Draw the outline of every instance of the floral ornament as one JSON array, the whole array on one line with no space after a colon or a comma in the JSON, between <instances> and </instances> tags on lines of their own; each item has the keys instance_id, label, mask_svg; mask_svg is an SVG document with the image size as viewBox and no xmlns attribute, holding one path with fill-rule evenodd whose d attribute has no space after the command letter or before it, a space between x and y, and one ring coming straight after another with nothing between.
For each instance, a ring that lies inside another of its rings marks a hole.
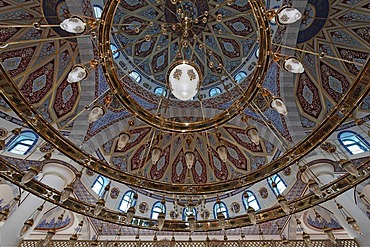
<instances>
[{"instance_id":1,"label":"floral ornament","mask_svg":"<svg viewBox=\"0 0 370 247\"><path fill-rule=\"evenodd\" d=\"M8 132L6 129L2 128L0 128L0 138L2 138L6 136L7 136Z\"/></svg>"},{"instance_id":2,"label":"floral ornament","mask_svg":"<svg viewBox=\"0 0 370 247\"><path fill-rule=\"evenodd\" d=\"M115 187L111 189L110 196L112 199L115 199L119 196L120 192L119 188Z\"/></svg>"},{"instance_id":3,"label":"floral ornament","mask_svg":"<svg viewBox=\"0 0 370 247\"><path fill-rule=\"evenodd\" d=\"M262 198L265 199L268 197L268 191L265 187L261 187L259 190L259 193Z\"/></svg>"},{"instance_id":4,"label":"floral ornament","mask_svg":"<svg viewBox=\"0 0 370 247\"><path fill-rule=\"evenodd\" d=\"M291 169L292 168L288 167L283 170L283 174L286 176L289 176L291 173Z\"/></svg>"},{"instance_id":5,"label":"floral ornament","mask_svg":"<svg viewBox=\"0 0 370 247\"><path fill-rule=\"evenodd\" d=\"M240 211L240 204L237 202L233 202L231 205L231 211L234 213L239 213Z\"/></svg>"},{"instance_id":6,"label":"floral ornament","mask_svg":"<svg viewBox=\"0 0 370 247\"><path fill-rule=\"evenodd\" d=\"M40 149L40 151L44 153L48 153L48 152L52 151L53 147L53 146L48 143L45 143L41 145L39 149Z\"/></svg>"},{"instance_id":7,"label":"floral ornament","mask_svg":"<svg viewBox=\"0 0 370 247\"><path fill-rule=\"evenodd\" d=\"M148 204L145 202L141 202L139 205L139 212L142 213L146 213L148 210Z\"/></svg>"},{"instance_id":8,"label":"floral ornament","mask_svg":"<svg viewBox=\"0 0 370 247\"><path fill-rule=\"evenodd\" d=\"M210 214L209 210L207 209L203 210L200 214L201 218L205 220L207 220L209 218Z\"/></svg>"},{"instance_id":9,"label":"floral ornament","mask_svg":"<svg viewBox=\"0 0 370 247\"><path fill-rule=\"evenodd\" d=\"M332 142L323 142L320 146L321 149L329 153L334 153L336 150L336 146L331 143Z\"/></svg>"},{"instance_id":10,"label":"floral ornament","mask_svg":"<svg viewBox=\"0 0 370 247\"><path fill-rule=\"evenodd\" d=\"M176 210L171 210L173 211L170 211L170 215L171 219L177 219L178 215L178 212L174 211Z\"/></svg>"},{"instance_id":11,"label":"floral ornament","mask_svg":"<svg viewBox=\"0 0 370 247\"><path fill-rule=\"evenodd\" d=\"M193 70L194 69L189 69L188 71L187 69L187 74L189 77L190 81L194 80L195 78L196 80L196 75Z\"/></svg>"},{"instance_id":12,"label":"floral ornament","mask_svg":"<svg viewBox=\"0 0 370 247\"><path fill-rule=\"evenodd\" d=\"M173 78L179 80L180 80L180 78L182 74L182 70L180 69L176 69L174 73L173 74Z\"/></svg>"},{"instance_id":13,"label":"floral ornament","mask_svg":"<svg viewBox=\"0 0 370 247\"><path fill-rule=\"evenodd\" d=\"M93 176L94 174L94 172L92 170L88 169L87 168L86 173L88 176Z\"/></svg>"}]
</instances>

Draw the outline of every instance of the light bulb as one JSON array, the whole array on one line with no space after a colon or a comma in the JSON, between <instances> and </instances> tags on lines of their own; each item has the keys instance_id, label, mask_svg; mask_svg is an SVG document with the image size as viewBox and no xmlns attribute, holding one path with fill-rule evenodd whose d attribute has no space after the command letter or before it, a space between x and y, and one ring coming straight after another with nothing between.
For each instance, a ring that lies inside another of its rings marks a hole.
<instances>
[{"instance_id":1,"label":"light bulb","mask_svg":"<svg viewBox=\"0 0 370 247\"><path fill-rule=\"evenodd\" d=\"M76 16L73 16L68 19L66 19L62 22L60 24L60 28L70 33L79 34L80 34L84 33L86 29L86 25L84 21L80 17Z\"/></svg>"},{"instance_id":2,"label":"light bulb","mask_svg":"<svg viewBox=\"0 0 370 247\"><path fill-rule=\"evenodd\" d=\"M165 221L165 214L162 212L160 212L158 216L158 229L161 231L163 229Z\"/></svg>"},{"instance_id":3,"label":"light bulb","mask_svg":"<svg viewBox=\"0 0 370 247\"><path fill-rule=\"evenodd\" d=\"M305 232L303 232L302 236L304 244L305 244L305 247L312 247L313 245L309 235Z\"/></svg>"},{"instance_id":4,"label":"light bulb","mask_svg":"<svg viewBox=\"0 0 370 247\"><path fill-rule=\"evenodd\" d=\"M195 156L194 152L186 152L185 154L185 158L186 164L189 170L190 169L191 169L193 165L195 157Z\"/></svg>"},{"instance_id":5,"label":"light bulb","mask_svg":"<svg viewBox=\"0 0 370 247\"><path fill-rule=\"evenodd\" d=\"M130 139L130 135L128 133L124 132L120 134L119 135L119 136L117 144L117 149L121 151L124 149Z\"/></svg>"},{"instance_id":6,"label":"light bulb","mask_svg":"<svg viewBox=\"0 0 370 247\"><path fill-rule=\"evenodd\" d=\"M347 223L351 226L351 228L359 234L362 234L361 230L357 223L355 219L351 217L347 217L346 219Z\"/></svg>"},{"instance_id":7,"label":"light bulb","mask_svg":"<svg viewBox=\"0 0 370 247\"><path fill-rule=\"evenodd\" d=\"M303 64L294 57L288 57L290 58L286 58L283 63L283 66L286 71L293 73L303 73L304 71L304 69Z\"/></svg>"},{"instance_id":8,"label":"light bulb","mask_svg":"<svg viewBox=\"0 0 370 247\"><path fill-rule=\"evenodd\" d=\"M93 213L96 216L98 216L101 212L105 205L105 203L104 199L99 199L95 206Z\"/></svg>"},{"instance_id":9,"label":"light bulb","mask_svg":"<svg viewBox=\"0 0 370 247\"><path fill-rule=\"evenodd\" d=\"M162 150L158 147L154 147L152 150L152 164L155 165L158 161L162 152Z\"/></svg>"},{"instance_id":10,"label":"light bulb","mask_svg":"<svg viewBox=\"0 0 370 247\"><path fill-rule=\"evenodd\" d=\"M285 25L287 24L291 24L301 19L302 15L297 9L290 7L282 7L278 12L277 14L278 22Z\"/></svg>"},{"instance_id":11,"label":"light bulb","mask_svg":"<svg viewBox=\"0 0 370 247\"><path fill-rule=\"evenodd\" d=\"M72 194L73 190L73 184L71 183L72 184L68 184L64 189L61 194L60 200L61 202L65 202L69 197Z\"/></svg>"},{"instance_id":12,"label":"light bulb","mask_svg":"<svg viewBox=\"0 0 370 247\"><path fill-rule=\"evenodd\" d=\"M358 176L360 175L359 172L356 167L351 161L347 160L341 160L339 163L340 167L352 175L357 177Z\"/></svg>"},{"instance_id":13,"label":"light bulb","mask_svg":"<svg viewBox=\"0 0 370 247\"><path fill-rule=\"evenodd\" d=\"M286 214L290 214L290 208L287 201L285 197L281 195L278 195L277 199L279 204L283 210Z\"/></svg>"},{"instance_id":14,"label":"light bulb","mask_svg":"<svg viewBox=\"0 0 370 247\"><path fill-rule=\"evenodd\" d=\"M227 149L225 145L221 145L217 147L216 150L220 158L223 162L226 162L227 160L228 153Z\"/></svg>"},{"instance_id":15,"label":"light bulb","mask_svg":"<svg viewBox=\"0 0 370 247\"><path fill-rule=\"evenodd\" d=\"M255 127L251 127L247 129L247 134L249 138L255 145L259 145L260 139L260 137L259 137L257 129Z\"/></svg>"},{"instance_id":16,"label":"light bulb","mask_svg":"<svg viewBox=\"0 0 370 247\"><path fill-rule=\"evenodd\" d=\"M332 231L332 229L325 227L324 230L324 232L327 236L330 241L334 244L336 243L336 239Z\"/></svg>"},{"instance_id":17,"label":"light bulb","mask_svg":"<svg viewBox=\"0 0 370 247\"><path fill-rule=\"evenodd\" d=\"M247 213L252 224L256 224L257 223L256 212L254 208L253 207L249 206L247 212Z\"/></svg>"},{"instance_id":18,"label":"light bulb","mask_svg":"<svg viewBox=\"0 0 370 247\"><path fill-rule=\"evenodd\" d=\"M21 184L25 184L31 181L38 173L39 172L39 168L31 166L23 176L21 180Z\"/></svg>"},{"instance_id":19,"label":"light bulb","mask_svg":"<svg viewBox=\"0 0 370 247\"><path fill-rule=\"evenodd\" d=\"M322 195L322 191L320 187L316 181L311 179L309 179L308 184L309 188L313 193L319 197L323 196Z\"/></svg>"},{"instance_id":20,"label":"light bulb","mask_svg":"<svg viewBox=\"0 0 370 247\"><path fill-rule=\"evenodd\" d=\"M220 228L223 229L225 228L225 225L226 223L224 214L222 212L218 212L217 214L217 218Z\"/></svg>"},{"instance_id":21,"label":"light bulb","mask_svg":"<svg viewBox=\"0 0 370 247\"><path fill-rule=\"evenodd\" d=\"M105 112L101 106L95 106L91 111L88 118L88 123L92 123L100 119L105 113Z\"/></svg>"},{"instance_id":22,"label":"light bulb","mask_svg":"<svg viewBox=\"0 0 370 247\"><path fill-rule=\"evenodd\" d=\"M30 229L33 225L34 224L34 220L32 218L30 219L29 219L26 221L21 229L20 234L20 236L24 236Z\"/></svg>"},{"instance_id":23,"label":"light bulb","mask_svg":"<svg viewBox=\"0 0 370 247\"><path fill-rule=\"evenodd\" d=\"M135 207L132 206L128 209L126 219L126 223L131 224L132 221L136 211Z\"/></svg>"},{"instance_id":24,"label":"light bulb","mask_svg":"<svg viewBox=\"0 0 370 247\"><path fill-rule=\"evenodd\" d=\"M69 73L67 78L67 82L70 83L75 83L86 79L88 75L88 71L84 66L80 65L75 65Z\"/></svg>"},{"instance_id":25,"label":"light bulb","mask_svg":"<svg viewBox=\"0 0 370 247\"><path fill-rule=\"evenodd\" d=\"M287 115L288 113L287 109L284 103L281 99L281 98L276 97L271 101L270 106L279 113L283 115Z\"/></svg>"},{"instance_id":26,"label":"light bulb","mask_svg":"<svg viewBox=\"0 0 370 247\"><path fill-rule=\"evenodd\" d=\"M7 219L9 212L9 208L6 208L0 211L0 222L5 221Z\"/></svg>"}]
</instances>

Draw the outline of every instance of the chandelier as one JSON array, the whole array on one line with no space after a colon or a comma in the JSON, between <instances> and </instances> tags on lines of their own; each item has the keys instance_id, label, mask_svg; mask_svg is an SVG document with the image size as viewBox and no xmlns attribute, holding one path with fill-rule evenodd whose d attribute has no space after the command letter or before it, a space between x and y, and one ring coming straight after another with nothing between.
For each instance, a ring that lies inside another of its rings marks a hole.
<instances>
[{"instance_id":1,"label":"chandelier","mask_svg":"<svg viewBox=\"0 0 370 247\"><path fill-rule=\"evenodd\" d=\"M222 212L218 212L215 220L198 222L192 211L195 206L205 207L205 199L193 200L190 195L206 195L246 187L294 164L324 141L355 109L370 89L365 82L369 77L368 63L350 88L317 129L293 147L275 131L272 123L265 118L264 111L272 110L283 116L289 115L288 108L281 97L263 87L269 68L274 65L289 73L301 74L306 70L297 57L283 54L282 45L273 42L273 31L278 27L292 24L301 19L303 15L296 9L288 6L267 10L262 0L250 0L245 10L239 11L242 18L251 24L252 33L229 34L226 27L233 28L237 31L241 24L231 22L227 11L230 6L239 5L236 1L230 0L219 3L198 0L190 1L156 1L163 16L154 16L152 20L138 21L137 17L122 18L131 8L118 0L106 0L101 18L97 19L71 15L57 26L69 33L70 37L57 37L61 40L89 36L96 44L97 55L89 62L75 64L66 77L70 85L82 83L91 76L93 70L101 69L104 78L109 86L108 93L103 93L101 97L85 107L84 111L89 112L87 122L92 125L108 113L107 107L116 99L131 115L126 129L121 131L116 140L118 151L124 151L134 137L131 129L140 121L152 127L151 137L145 145L146 155L140 159L156 165L166 152L162 146L166 141L164 136L169 133L186 135L183 158L188 171L194 170L199 154L195 152L196 139L192 140L193 134L206 133L206 151L211 153L210 138L216 143L213 154L224 163L230 162L230 155L219 128L232 121L238 121L245 126L245 133L252 145L259 146L262 138L257 127L251 124L246 112L260 115L263 123L281 142L285 152L275 160L255 171L224 181L200 184L187 182L182 185L149 179L142 175L140 165L136 175L119 171L103 162L66 139L40 116L36 112L19 91L6 71L2 68L1 95L17 110L25 121L57 149L83 167L135 188L151 189L163 193L172 193L180 195L170 202L181 205L190 212L186 225L182 222L167 220L165 213L159 213L157 220L151 220L137 215L135 207L130 207L126 214L120 214L107 208L106 203L110 186L107 187L94 206L69 198L75 189L72 182L61 192L45 189L40 197L46 200L88 216L113 223L151 229L181 231L197 231L220 230L261 223L301 211L335 197L344 191L344 184L356 185L369 177L365 164L357 167L347 160L341 160L340 165L348 174L330 184L320 185L315 178L309 178L307 184L312 193L302 199L289 202L283 194L276 197L278 205L258 213L250 206L245 215L231 219L226 218ZM43 186L34 179L41 170L37 167L30 167L24 174L8 163L13 177L18 179L19 186ZM160 86L162 90L159 94L142 97L147 91L137 91L133 84L138 83L132 76L134 71L145 78L147 83ZM216 85L224 90L218 99L203 92ZM1 42L0 49L4 50L25 41ZM241 67L250 69L247 76L238 81L236 76ZM237 44L248 44L251 50L231 50ZM31 26L37 30L54 26L37 22ZM297 219L304 241L309 242L309 237ZM114 56L120 52L125 58L118 63ZM216 49L211 45L216 39L223 46ZM326 53L312 53L323 58L329 57ZM111 43L119 44L119 48L112 50ZM8 27L23 27L26 25L4 25ZM2 212L1 218L6 220L7 212ZM165 206L169 202L164 199L160 203ZM326 229L329 237L333 239L332 233ZM181 199L181 195L187 200L185 204ZM349 215L352 226L356 224ZM215 101L219 106L211 108ZM142 4L153 4L150 0Z\"/></svg>"}]
</instances>

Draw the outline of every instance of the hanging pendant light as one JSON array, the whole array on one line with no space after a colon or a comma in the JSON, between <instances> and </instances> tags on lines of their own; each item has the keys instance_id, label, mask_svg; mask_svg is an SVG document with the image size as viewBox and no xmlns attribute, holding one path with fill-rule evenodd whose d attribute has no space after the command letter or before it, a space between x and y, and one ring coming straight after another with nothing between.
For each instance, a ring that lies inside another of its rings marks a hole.
<instances>
[{"instance_id":1,"label":"hanging pendant light","mask_svg":"<svg viewBox=\"0 0 370 247\"><path fill-rule=\"evenodd\" d=\"M47 234L43 242L43 245L46 246L50 246L50 244L52 240L52 239L56 232L55 233L55 229L51 229L49 230L48 230Z\"/></svg>"},{"instance_id":2,"label":"hanging pendant light","mask_svg":"<svg viewBox=\"0 0 370 247\"><path fill-rule=\"evenodd\" d=\"M105 204L105 200L102 198L98 200L93 211L94 216L98 216L102 211L103 207L104 209Z\"/></svg>"},{"instance_id":3,"label":"hanging pendant light","mask_svg":"<svg viewBox=\"0 0 370 247\"><path fill-rule=\"evenodd\" d=\"M313 244L310 238L309 234L308 234L305 232L303 232L302 235L303 241L305 245L305 247L313 247Z\"/></svg>"},{"instance_id":4,"label":"hanging pendant light","mask_svg":"<svg viewBox=\"0 0 370 247\"><path fill-rule=\"evenodd\" d=\"M190 169L191 169L194 163L195 157L195 156L194 152L190 151L189 151L185 153L185 158L186 164L189 170Z\"/></svg>"},{"instance_id":5,"label":"hanging pendant light","mask_svg":"<svg viewBox=\"0 0 370 247\"><path fill-rule=\"evenodd\" d=\"M152 154L151 161L152 159L152 164L155 165L158 161L162 152L162 150L158 147L154 147L152 150Z\"/></svg>"},{"instance_id":6,"label":"hanging pendant light","mask_svg":"<svg viewBox=\"0 0 370 247\"><path fill-rule=\"evenodd\" d=\"M317 196L320 197L322 196L322 191L320 187L316 181L312 179L309 179L308 184L309 189Z\"/></svg>"},{"instance_id":7,"label":"hanging pendant light","mask_svg":"<svg viewBox=\"0 0 370 247\"><path fill-rule=\"evenodd\" d=\"M77 233L75 233L70 237L69 242L69 247L74 247L78 239Z\"/></svg>"},{"instance_id":8,"label":"hanging pendant light","mask_svg":"<svg viewBox=\"0 0 370 247\"><path fill-rule=\"evenodd\" d=\"M347 222L351 227L351 228L359 234L361 235L362 234L361 230L356 221L354 218L347 216L346 220Z\"/></svg>"},{"instance_id":9,"label":"hanging pendant light","mask_svg":"<svg viewBox=\"0 0 370 247\"><path fill-rule=\"evenodd\" d=\"M293 73L303 73L304 71L304 69L303 64L294 57L289 57L285 59L283 63L283 66L286 71Z\"/></svg>"},{"instance_id":10,"label":"hanging pendant light","mask_svg":"<svg viewBox=\"0 0 370 247\"><path fill-rule=\"evenodd\" d=\"M0 211L0 222L4 221L6 220L8 216L10 211L9 208L4 208L4 209Z\"/></svg>"},{"instance_id":11,"label":"hanging pendant light","mask_svg":"<svg viewBox=\"0 0 370 247\"><path fill-rule=\"evenodd\" d=\"M126 222L127 224L131 224L132 221L135 214L136 210L134 206L131 206L127 211Z\"/></svg>"},{"instance_id":12,"label":"hanging pendant light","mask_svg":"<svg viewBox=\"0 0 370 247\"><path fill-rule=\"evenodd\" d=\"M340 160L339 163L340 167L352 175L357 177L358 176L360 175L359 172L356 167L352 162L353 161L347 160Z\"/></svg>"},{"instance_id":13,"label":"hanging pendant light","mask_svg":"<svg viewBox=\"0 0 370 247\"><path fill-rule=\"evenodd\" d=\"M158 229L161 231L163 229L165 221L165 213L161 212L160 212L158 216Z\"/></svg>"},{"instance_id":14,"label":"hanging pendant light","mask_svg":"<svg viewBox=\"0 0 370 247\"><path fill-rule=\"evenodd\" d=\"M284 103L281 98L277 97L274 97L270 104L271 107L279 113L283 115L287 115L288 113L287 109Z\"/></svg>"},{"instance_id":15,"label":"hanging pendant light","mask_svg":"<svg viewBox=\"0 0 370 247\"><path fill-rule=\"evenodd\" d=\"M252 224L256 224L257 223L256 212L254 208L253 207L249 206L247 212L247 213Z\"/></svg>"},{"instance_id":16,"label":"hanging pendant light","mask_svg":"<svg viewBox=\"0 0 370 247\"><path fill-rule=\"evenodd\" d=\"M189 227L189 228L192 233L195 229L195 216L192 214L191 213L188 217Z\"/></svg>"},{"instance_id":17,"label":"hanging pendant light","mask_svg":"<svg viewBox=\"0 0 370 247\"><path fill-rule=\"evenodd\" d=\"M325 227L324 230L324 232L327 236L330 241L334 244L336 244L336 239L333 233L331 228Z\"/></svg>"},{"instance_id":18,"label":"hanging pendant light","mask_svg":"<svg viewBox=\"0 0 370 247\"><path fill-rule=\"evenodd\" d=\"M252 126L248 128L247 128L246 132L248 136L252 143L256 144L254 145L259 145L260 141L260 137L259 137L257 128L253 126Z\"/></svg>"},{"instance_id":19,"label":"hanging pendant light","mask_svg":"<svg viewBox=\"0 0 370 247\"><path fill-rule=\"evenodd\" d=\"M34 222L33 218L29 219L24 222L23 228L22 226L20 233L20 236L24 236L31 228L33 226Z\"/></svg>"},{"instance_id":20,"label":"hanging pendant light","mask_svg":"<svg viewBox=\"0 0 370 247\"><path fill-rule=\"evenodd\" d=\"M219 226L222 230L224 230L226 222L226 220L225 216L222 212L218 212L217 214L217 218Z\"/></svg>"},{"instance_id":21,"label":"hanging pendant light","mask_svg":"<svg viewBox=\"0 0 370 247\"><path fill-rule=\"evenodd\" d=\"M30 166L32 167L29 167L27 171L23 176L21 180L21 184L26 184L32 180L39 172L40 170L39 168L35 166Z\"/></svg>"},{"instance_id":22,"label":"hanging pendant light","mask_svg":"<svg viewBox=\"0 0 370 247\"><path fill-rule=\"evenodd\" d=\"M88 72L87 68L81 65L74 65L72 69L69 73L67 78L67 82L70 83L76 83L80 81L85 80L88 76L89 73Z\"/></svg>"},{"instance_id":23,"label":"hanging pendant light","mask_svg":"<svg viewBox=\"0 0 370 247\"><path fill-rule=\"evenodd\" d=\"M120 151L122 151L125 147L130 139L130 135L126 132L123 132L119 134L119 137L117 143L117 149Z\"/></svg>"},{"instance_id":24,"label":"hanging pendant light","mask_svg":"<svg viewBox=\"0 0 370 247\"><path fill-rule=\"evenodd\" d=\"M64 189L61 194L60 200L61 202L65 202L70 196L73 192L74 189L73 184L74 183L71 183L67 185Z\"/></svg>"},{"instance_id":25,"label":"hanging pendant light","mask_svg":"<svg viewBox=\"0 0 370 247\"><path fill-rule=\"evenodd\" d=\"M283 210L286 214L290 214L290 208L286 199L283 195L278 195L277 198L279 204Z\"/></svg>"},{"instance_id":26,"label":"hanging pendant light","mask_svg":"<svg viewBox=\"0 0 370 247\"><path fill-rule=\"evenodd\" d=\"M105 111L103 107L99 106L94 106L89 115L88 119L88 123L90 123L90 124L100 119L105 113Z\"/></svg>"},{"instance_id":27,"label":"hanging pendant light","mask_svg":"<svg viewBox=\"0 0 370 247\"><path fill-rule=\"evenodd\" d=\"M221 145L217 147L216 150L220 158L223 162L226 162L227 161L228 151L226 146L225 145Z\"/></svg>"},{"instance_id":28,"label":"hanging pendant light","mask_svg":"<svg viewBox=\"0 0 370 247\"><path fill-rule=\"evenodd\" d=\"M73 16L69 18L64 20L60 23L60 28L70 33L77 34L81 34L85 32L86 30L86 24L81 17L77 16Z\"/></svg>"}]
</instances>

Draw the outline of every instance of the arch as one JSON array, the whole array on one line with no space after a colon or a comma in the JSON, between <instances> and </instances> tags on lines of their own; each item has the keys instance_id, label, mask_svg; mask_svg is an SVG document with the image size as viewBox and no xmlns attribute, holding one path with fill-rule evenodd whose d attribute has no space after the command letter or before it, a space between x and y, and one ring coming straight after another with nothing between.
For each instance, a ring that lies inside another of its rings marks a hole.
<instances>
[{"instance_id":1,"label":"arch","mask_svg":"<svg viewBox=\"0 0 370 247\"><path fill-rule=\"evenodd\" d=\"M166 96L167 94L166 90L163 90L165 89L161 87L157 87L154 89L154 93L159 96Z\"/></svg>"},{"instance_id":2,"label":"arch","mask_svg":"<svg viewBox=\"0 0 370 247\"><path fill-rule=\"evenodd\" d=\"M229 218L229 213L225 203L223 202L216 202L214 205L213 209L214 217L216 220L217 218L217 213L221 212L222 213L224 214L225 218Z\"/></svg>"},{"instance_id":3,"label":"arch","mask_svg":"<svg viewBox=\"0 0 370 247\"><path fill-rule=\"evenodd\" d=\"M246 211L250 205L252 207L257 211L261 209L261 208L259 203L255 195L252 191L247 190L247 191L244 192L242 196L242 200L245 208Z\"/></svg>"},{"instance_id":4,"label":"arch","mask_svg":"<svg viewBox=\"0 0 370 247\"><path fill-rule=\"evenodd\" d=\"M166 208L164 204L163 205L161 201L156 201L158 202L154 203L151 211L151 219L158 219L158 217L159 213L164 212L162 213L166 214Z\"/></svg>"},{"instance_id":5,"label":"arch","mask_svg":"<svg viewBox=\"0 0 370 247\"><path fill-rule=\"evenodd\" d=\"M91 188L98 196L101 196L103 193L105 188L109 182L110 181L106 178L100 175L95 179L95 180Z\"/></svg>"},{"instance_id":6,"label":"arch","mask_svg":"<svg viewBox=\"0 0 370 247\"><path fill-rule=\"evenodd\" d=\"M242 71L240 71L234 76L234 80L238 83L240 83L243 79L247 77L247 76L246 72Z\"/></svg>"},{"instance_id":7,"label":"arch","mask_svg":"<svg viewBox=\"0 0 370 247\"><path fill-rule=\"evenodd\" d=\"M362 153L368 151L370 146L368 142L360 135L355 132L347 130L346 131L339 132L337 137L340 143L345 149L348 152L352 155Z\"/></svg>"},{"instance_id":8,"label":"arch","mask_svg":"<svg viewBox=\"0 0 370 247\"><path fill-rule=\"evenodd\" d=\"M189 208L187 207L186 206L183 210L182 215L182 220L184 221L188 221L188 215L189 217L192 213L194 216L196 220L197 218L197 213L196 208L194 208L193 206L192 211L189 212Z\"/></svg>"},{"instance_id":9,"label":"arch","mask_svg":"<svg viewBox=\"0 0 370 247\"><path fill-rule=\"evenodd\" d=\"M275 174L269 178L268 179L268 183L271 189L274 193L277 196L283 193L283 192L287 187L286 183L284 181L278 174ZM272 187L273 183L277 184L276 185L276 187Z\"/></svg>"},{"instance_id":10,"label":"arch","mask_svg":"<svg viewBox=\"0 0 370 247\"><path fill-rule=\"evenodd\" d=\"M222 93L222 91L219 87L215 87L209 90L209 96L212 97Z\"/></svg>"},{"instance_id":11,"label":"arch","mask_svg":"<svg viewBox=\"0 0 370 247\"><path fill-rule=\"evenodd\" d=\"M141 75L136 71L134 70L130 72L129 75L130 77L134 79L137 83L140 83L142 79Z\"/></svg>"},{"instance_id":12,"label":"arch","mask_svg":"<svg viewBox=\"0 0 370 247\"><path fill-rule=\"evenodd\" d=\"M126 213L129 208L136 205L136 203L135 192L131 190L127 191L126 191L122 198L118 209L121 211Z\"/></svg>"},{"instance_id":13,"label":"arch","mask_svg":"<svg viewBox=\"0 0 370 247\"><path fill-rule=\"evenodd\" d=\"M34 132L30 130L26 130L19 133L19 135L13 137L6 145L7 147L6 151L17 154L25 155L31 151L36 144L39 138L37 134Z\"/></svg>"}]
</instances>

